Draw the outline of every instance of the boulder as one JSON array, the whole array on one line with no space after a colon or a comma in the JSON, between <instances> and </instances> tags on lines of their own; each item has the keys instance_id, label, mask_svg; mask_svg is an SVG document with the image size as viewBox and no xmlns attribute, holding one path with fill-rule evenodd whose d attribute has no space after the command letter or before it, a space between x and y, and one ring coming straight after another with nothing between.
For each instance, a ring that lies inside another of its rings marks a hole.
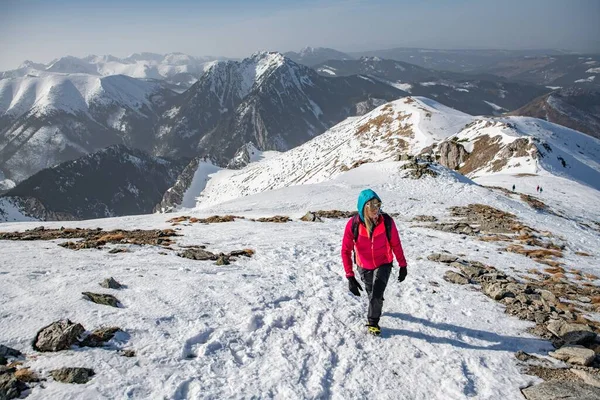
<instances>
[{"instance_id":1,"label":"boulder","mask_svg":"<svg viewBox=\"0 0 600 400\"><path fill-rule=\"evenodd\" d=\"M115 280L115 279L111 277L106 279L99 285L105 288L114 289L120 289L124 287L124 286Z\"/></svg>"},{"instance_id":2,"label":"boulder","mask_svg":"<svg viewBox=\"0 0 600 400\"><path fill-rule=\"evenodd\" d=\"M78 343L79 336L85 332L84 327L80 324L76 324L67 319L68 320L60 320L49 325L41 329L36 335L32 344L34 350L44 352L52 352L69 349L73 345Z\"/></svg>"},{"instance_id":3,"label":"boulder","mask_svg":"<svg viewBox=\"0 0 600 400\"><path fill-rule=\"evenodd\" d=\"M522 393L527 400L596 400L600 398L600 389L584 383L563 381L551 381L541 383L541 384L522 389Z\"/></svg>"},{"instance_id":4,"label":"boulder","mask_svg":"<svg viewBox=\"0 0 600 400\"><path fill-rule=\"evenodd\" d=\"M101 294L89 292L82 292L82 295L86 296L87 299L97 304L106 305L118 308L120 303L118 299L114 296L109 294Z\"/></svg>"},{"instance_id":5,"label":"boulder","mask_svg":"<svg viewBox=\"0 0 600 400\"><path fill-rule=\"evenodd\" d=\"M213 253L199 248L192 248L184 250L183 252L176 254L180 257L187 258L194 260L216 260L217 256Z\"/></svg>"},{"instance_id":6,"label":"boulder","mask_svg":"<svg viewBox=\"0 0 600 400\"><path fill-rule=\"evenodd\" d=\"M577 345L566 345L553 352L549 352L549 355L554 358L573 364L587 366L593 362L595 358L595 353L593 350Z\"/></svg>"},{"instance_id":7,"label":"boulder","mask_svg":"<svg viewBox=\"0 0 600 400\"><path fill-rule=\"evenodd\" d=\"M313 213L309 211L304 216L300 218L300 220L308 222L323 222L323 220L315 213Z\"/></svg>"},{"instance_id":8,"label":"boulder","mask_svg":"<svg viewBox=\"0 0 600 400\"><path fill-rule=\"evenodd\" d=\"M431 261L435 261L445 263L451 263L457 260L459 258L458 257L451 254L445 253L432 253L426 258Z\"/></svg>"},{"instance_id":9,"label":"boulder","mask_svg":"<svg viewBox=\"0 0 600 400\"><path fill-rule=\"evenodd\" d=\"M552 320L547 325L547 329L556 336L562 339L566 344L586 344L593 343L596 337L596 335L588 325L572 323L569 323L562 320Z\"/></svg>"},{"instance_id":10,"label":"boulder","mask_svg":"<svg viewBox=\"0 0 600 400\"><path fill-rule=\"evenodd\" d=\"M107 342L111 340L117 332L122 330L118 327L109 327L105 328L100 328L95 330L86 337L83 340L80 345L88 347L98 347L102 346Z\"/></svg>"},{"instance_id":11,"label":"boulder","mask_svg":"<svg viewBox=\"0 0 600 400\"><path fill-rule=\"evenodd\" d=\"M88 382L95 373L92 369L75 367L76 368L63 368L56 370L50 371L50 375L57 381L65 383L72 383L83 384Z\"/></svg>"},{"instance_id":12,"label":"boulder","mask_svg":"<svg viewBox=\"0 0 600 400\"><path fill-rule=\"evenodd\" d=\"M23 390L27 389L26 385L21 382L15 377L13 373L0 373L0 399L3 400L18 398Z\"/></svg>"},{"instance_id":13,"label":"boulder","mask_svg":"<svg viewBox=\"0 0 600 400\"><path fill-rule=\"evenodd\" d=\"M446 271L446 272L443 277L443 279L449 282L457 284L465 285L470 283L470 280L465 276L459 273L452 271Z\"/></svg>"},{"instance_id":14,"label":"boulder","mask_svg":"<svg viewBox=\"0 0 600 400\"><path fill-rule=\"evenodd\" d=\"M486 282L482 284L482 289L483 293L494 300L498 301L506 297L515 297L515 294L500 284L502 283L488 283Z\"/></svg>"}]
</instances>

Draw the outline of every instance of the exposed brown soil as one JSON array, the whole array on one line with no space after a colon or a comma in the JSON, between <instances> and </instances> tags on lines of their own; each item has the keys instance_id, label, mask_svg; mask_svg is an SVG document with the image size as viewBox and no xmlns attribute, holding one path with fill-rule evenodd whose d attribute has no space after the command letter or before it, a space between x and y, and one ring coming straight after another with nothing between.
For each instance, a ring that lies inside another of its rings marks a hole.
<instances>
[{"instance_id":1,"label":"exposed brown soil","mask_svg":"<svg viewBox=\"0 0 600 400\"><path fill-rule=\"evenodd\" d=\"M53 229L46 229L43 227L39 227L32 230L28 230L24 232L8 232L0 233L0 240L45 240L68 239L83 239L76 242L71 241L60 244L63 247L75 250L86 248L100 248L109 243L116 244L125 244L148 245L168 246L172 244L171 237L179 236L173 229L157 230L135 230L131 231L123 230L104 231L100 228L92 229L69 228Z\"/></svg>"}]
</instances>

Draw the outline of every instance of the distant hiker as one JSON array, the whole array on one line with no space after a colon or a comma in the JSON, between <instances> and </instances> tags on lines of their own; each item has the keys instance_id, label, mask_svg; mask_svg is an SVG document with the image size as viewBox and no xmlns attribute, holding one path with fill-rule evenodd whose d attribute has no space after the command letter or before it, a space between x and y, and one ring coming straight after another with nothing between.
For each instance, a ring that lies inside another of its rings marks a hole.
<instances>
[{"instance_id":1,"label":"distant hiker","mask_svg":"<svg viewBox=\"0 0 600 400\"><path fill-rule=\"evenodd\" d=\"M539 192L540 188L539 184L536 188L536 192Z\"/></svg>"},{"instance_id":2,"label":"distant hiker","mask_svg":"<svg viewBox=\"0 0 600 400\"><path fill-rule=\"evenodd\" d=\"M543 190L541 186L540 185L539 192L542 193L543 191Z\"/></svg>"},{"instance_id":3,"label":"distant hiker","mask_svg":"<svg viewBox=\"0 0 600 400\"><path fill-rule=\"evenodd\" d=\"M349 289L355 296L360 296L359 290L364 290L355 278L353 268L352 254L354 250L354 258L369 298L368 315L368 331L376 336L380 334L379 320L382 312L383 297L391 272L394 255L400 267L398 281L403 282L407 275L407 264L395 222L389 215L381 212L382 201L372 189L365 189L358 195L358 213L348 221L344 233L341 252L343 264L349 285Z\"/></svg>"},{"instance_id":4,"label":"distant hiker","mask_svg":"<svg viewBox=\"0 0 600 400\"><path fill-rule=\"evenodd\" d=\"M512 188L513 193L515 190L515 186L513 183Z\"/></svg>"}]
</instances>

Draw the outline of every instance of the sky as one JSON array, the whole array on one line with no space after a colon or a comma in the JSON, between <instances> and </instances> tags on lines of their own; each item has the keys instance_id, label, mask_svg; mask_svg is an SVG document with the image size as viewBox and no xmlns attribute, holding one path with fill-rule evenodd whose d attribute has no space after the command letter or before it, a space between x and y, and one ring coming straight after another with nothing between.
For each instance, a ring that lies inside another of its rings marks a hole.
<instances>
[{"instance_id":1,"label":"sky","mask_svg":"<svg viewBox=\"0 0 600 400\"><path fill-rule=\"evenodd\" d=\"M147 0L64 0L60 1L34 0L0 0L0 70L14 69L25 60L45 63L65 55L79 56L111 54L118 57L145 51L160 53L181 52L195 56L209 56L243 57L259 50L297 51L306 46L329 47L348 52L403 47L420 47L446 49L471 48L517 49L550 48L587 52L600 52L600 0L352 0L173 0L169 1Z\"/></svg>"}]
</instances>

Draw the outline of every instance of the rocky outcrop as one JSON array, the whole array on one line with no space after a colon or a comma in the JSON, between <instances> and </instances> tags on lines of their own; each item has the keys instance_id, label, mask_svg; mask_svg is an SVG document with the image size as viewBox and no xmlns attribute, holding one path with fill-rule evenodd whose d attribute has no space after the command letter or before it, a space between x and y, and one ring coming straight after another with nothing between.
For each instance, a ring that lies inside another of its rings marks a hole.
<instances>
[{"instance_id":1,"label":"rocky outcrop","mask_svg":"<svg viewBox=\"0 0 600 400\"><path fill-rule=\"evenodd\" d=\"M67 319L55 322L41 329L36 335L32 345L34 350L42 352L54 352L68 349L73 345L79 343L79 338L85 331L84 327L80 324L76 324Z\"/></svg>"},{"instance_id":2,"label":"rocky outcrop","mask_svg":"<svg viewBox=\"0 0 600 400\"><path fill-rule=\"evenodd\" d=\"M559 381L542 382L541 384L522 389L522 393L527 400L595 400L600 398L600 389L584 383Z\"/></svg>"},{"instance_id":3,"label":"rocky outcrop","mask_svg":"<svg viewBox=\"0 0 600 400\"><path fill-rule=\"evenodd\" d=\"M436 159L438 163L452 170L457 170L465 162L469 155L469 154L461 144L457 142L452 140L448 140L440 143L437 149L437 154L440 156Z\"/></svg>"},{"instance_id":4,"label":"rocky outcrop","mask_svg":"<svg viewBox=\"0 0 600 400\"><path fill-rule=\"evenodd\" d=\"M112 307L119 308L120 304L119 300L114 296L109 294L101 294L89 292L81 292L88 300L97 304L110 306Z\"/></svg>"},{"instance_id":5,"label":"rocky outcrop","mask_svg":"<svg viewBox=\"0 0 600 400\"><path fill-rule=\"evenodd\" d=\"M158 212L163 213L172 211L177 207L181 205L183 200L184 195L192 183L195 173L198 168L199 164L202 159L199 157L195 157L190 161L177 178L175 184L165 191L161 201L154 207L153 212Z\"/></svg>"},{"instance_id":6,"label":"rocky outcrop","mask_svg":"<svg viewBox=\"0 0 600 400\"><path fill-rule=\"evenodd\" d=\"M74 367L76 368L63 368L55 370L50 371L50 375L57 381L64 383L70 383L83 384L88 382L96 373L91 369L87 368Z\"/></svg>"}]
</instances>

